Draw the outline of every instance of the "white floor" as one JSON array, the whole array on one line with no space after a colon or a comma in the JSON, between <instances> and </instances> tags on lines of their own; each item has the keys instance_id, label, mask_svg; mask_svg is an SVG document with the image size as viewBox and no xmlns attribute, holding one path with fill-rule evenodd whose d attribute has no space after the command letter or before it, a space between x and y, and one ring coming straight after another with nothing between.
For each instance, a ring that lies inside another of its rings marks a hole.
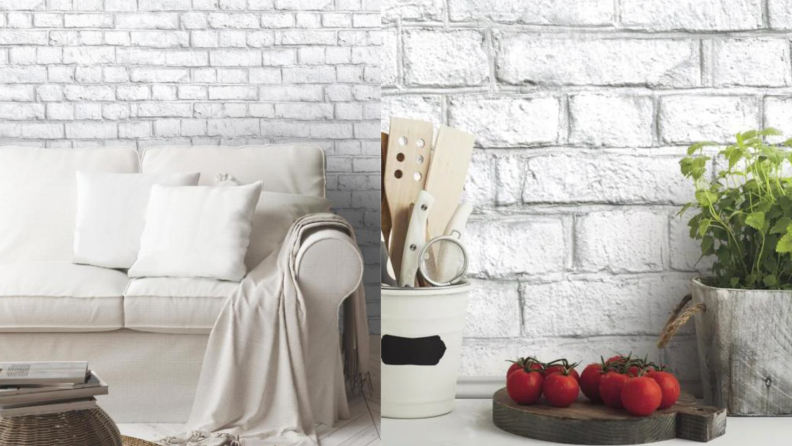
<instances>
[{"instance_id":1,"label":"white floor","mask_svg":"<svg viewBox=\"0 0 792 446\"><path fill-rule=\"evenodd\" d=\"M547 442L523 438L500 430L491 422L492 410L492 400L457 400L455 410L447 415L430 419L408 420L382 419L383 446L534 446L556 444ZM708 443L714 446L792 445L792 418L743 418L729 417L727 421L727 430L725 435ZM691 446L699 443L682 440L671 440L662 442L652 443L661 446Z\"/></svg>"},{"instance_id":2,"label":"white floor","mask_svg":"<svg viewBox=\"0 0 792 446\"><path fill-rule=\"evenodd\" d=\"M366 393L365 398L357 397L350 400L350 419L339 422L336 426L332 427L322 425L317 428L321 446L380 446L380 354L379 349L380 343L379 336L372 336L371 341L372 350L371 357L372 382L374 386L374 390L371 395ZM150 441L155 441L181 432L181 424L119 424L122 434Z\"/></svg>"}]
</instances>

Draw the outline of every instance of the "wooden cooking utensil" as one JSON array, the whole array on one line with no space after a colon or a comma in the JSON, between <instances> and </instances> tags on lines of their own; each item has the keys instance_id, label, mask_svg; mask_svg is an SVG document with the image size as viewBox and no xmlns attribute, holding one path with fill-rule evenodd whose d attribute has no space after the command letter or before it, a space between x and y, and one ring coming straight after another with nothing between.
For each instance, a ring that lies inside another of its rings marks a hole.
<instances>
[{"instance_id":1,"label":"wooden cooking utensil","mask_svg":"<svg viewBox=\"0 0 792 446\"><path fill-rule=\"evenodd\" d=\"M385 175L387 154L388 138L388 134L381 132L381 228L384 239L384 246L387 251L391 228L391 219L385 189L385 180L384 182Z\"/></svg>"},{"instance_id":2,"label":"wooden cooking utensil","mask_svg":"<svg viewBox=\"0 0 792 446\"><path fill-rule=\"evenodd\" d=\"M464 239L465 227L473 208L472 204L468 202L461 202L458 206L445 229L443 235L448 236L452 236L456 232L461 243ZM448 264L445 260L447 259L448 253L441 250L438 256L438 261L437 268L441 273L441 277L450 277L453 273L453 265Z\"/></svg>"},{"instance_id":3,"label":"wooden cooking utensil","mask_svg":"<svg viewBox=\"0 0 792 446\"><path fill-rule=\"evenodd\" d=\"M406 236L400 275L398 285L401 287L413 287L415 284L417 272L419 264L419 254L423 249L426 243L426 223L435 200L430 194L422 190L419 193L412 211Z\"/></svg>"},{"instance_id":4,"label":"wooden cooking utensil","mask_svg":"<svg viewBox=\"0 0 792 446\"><path fill-rule=\"evenodd\" d=\"M435 197L436 203L428 222L428 235L430 239L443 235L446 227L458 206L464 186L472 156L475 137L471 134L454 129L443 125L439 131L437 141L432 154L432 159L426 181L425 190Z\"/></svg>"},{"instance_id":5,"label":"wooden cooking utensil","mask_svg":"<svg viewBox=\"0 0 792 446\"><path fill-rule=\"evenodd\" d=\"M409 205L415 201L419 191L424 188L430 159L430 151L433 133L433 125L429 122L396 118L392 118L390 122L390 133L388 141L386 164L384 175L384 185L392 226L389 246L391 259L396 278L400 273L406 233L409 221Z\"/></svg>"}]
</instances>

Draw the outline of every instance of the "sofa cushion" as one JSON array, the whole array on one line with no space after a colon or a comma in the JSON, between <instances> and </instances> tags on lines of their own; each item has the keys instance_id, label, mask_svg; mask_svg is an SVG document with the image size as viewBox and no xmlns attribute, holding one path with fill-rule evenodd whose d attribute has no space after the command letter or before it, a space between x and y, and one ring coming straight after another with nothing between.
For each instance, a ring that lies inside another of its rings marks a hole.
<instances>
[{"instance_id":1,"label":"sofa cushion","mask_svg":"<svg viewBox=\"0 0 792 446\"><path fill-rule=\"evenodd\" d=\"M49 149L7 147L0 149L0 234L0 263L32 261L72 260L77 197L76 188L76 171L135 173L139 167L137 151L131 148Z\"/></svg>"},{"instance_id":2,"label":"sofa cushion","mask_svg":"<svg viewBox=\"0 0 792 446\"><path fill-rule=\"evenodd\" d=\"M66 261L0 263L0 332L87 332L116 330L123 328L123 292L129 280L123 272L90 266L76 265Z\"/></svg>"},{"instance_id":3,"label":"sofa cushion","mask_svg":"<svg viewBox=\"0 0 792 446\"><path fill-rule=\"evenodd\" d=\"M137 258L140 247L140 240L144 227L147 207L153 185L172 186L195 186L199 178L199 173L181 173L157 175L108 173L102 172L77 172L78 195L76 217L76 226L73 263L85 264L109 268L129 269Z\"/></svg>"},{"instance_id":4,"label":"sofa cushion","mask_svg":"<svg viewBox=\"0 0 792 446\"><path fill-rule=\"evenodd\" d=\"M125 327L133 330L150 332L188 334L209 334L226 301L237 289L240 283L200 278L142 278L131 280L124 296Z\"/></svg>"},{"instance_id":5,"label":"sofa cushion","mask_svg":"<svg viewBox=\"0 0 792 446\"><path fill-rule=\"evenodd\" d=\"M165 147L149 148L143 153L142 169L143 173L201 172L200 185L212 185L217 174L231 174L244 184L263 181L262 190L275 192L325 197L325 187L324 154L320 147L313 145L290 144L282 145L231 147L202 146L194 147Z\"/></svg>"}]
</instances>

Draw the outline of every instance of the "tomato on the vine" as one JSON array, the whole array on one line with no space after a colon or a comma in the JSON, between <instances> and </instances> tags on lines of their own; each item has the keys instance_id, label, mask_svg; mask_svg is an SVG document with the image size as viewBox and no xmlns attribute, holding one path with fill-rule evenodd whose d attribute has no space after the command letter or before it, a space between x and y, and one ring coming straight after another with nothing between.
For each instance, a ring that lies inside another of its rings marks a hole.
<instances>
[{"instance_id":1,"label":"tomato on the vine","mask_svg":"<svg viewBox=\"0 0 792 446\"><path fill-rule=\"evenodd\" d=\"M552 405L556 407L568 407L577 400L579 393L579 385L577 380L572 376L561 371L545 377L544 383L542 388L546 400Z\"/></svg>"},{"instance_id":2,"label":"tomato on the vine","mask_svg":"<svg viewBox=\"0 0 792 446\"><path fill-rule=\"evenodd\" d=\"M532 357L528 357L526 358L519 358L515 361L508 361L513 363L512 364L507 371L507 379L515 370L527 368L531 370L536 370L541 372L543 368L542 364Z\"/></svg>"},{"instance_id":3,"label":"tomato on the vine","mask_svg":"<svg viewBox=\"0 0 792 446\"><path fill-rule=\"evenodd\" d=\"M578 381L581 389L585 396L592 402L602 402L599 391L600 381L603 375L602 365L598 363L591 363L583 371Z\"/></svg>"},{"instance_id":4,"label":"tomato on the vine","mask_svg":"<svg viewBox=\"0 0 792 446\"><path fill-rule=\"evenodd\" d=\"M660 388L662 393L662 400L658 409L667 409L674 405L680 396L681 390L680 383L673 374L666 372L661 372L653 371L646 374L646 376L656 381Z\"/></svg>"},{"instance_id":5,"label":"tomato on the vine","mask_svg":"<svg viewBox=\"0 0 792 446\"><path fill-rule=\"evenodd\" d=\"M624 407L627 411L634 415L641 416L647 416L652 414L660 406L662 399L662 391L659 385L654 379L646 377L634 377L626 381L623 386L621 392L621 400Z\"/></svg>"},{"instance_id":6,"label":"tomato on the vine","mask_svg":"<svg viewBox=\"0 0 792 446\"><path fill-rule=\"evenodd\" d=\"M599 391L601 399L607 406L618 409L623 407L621 397L622 388L626 382L631 378L627 375L612 371L605 374L601 377Z\"/></svg>"},{"instance_id":7,"label":"tomato on the vine","mask_svg":"<svg viewBox=\"0 0 792 446\"><path fill-rule=\"evenodd\" d=\"M544 376L547 377L552 374L561 373L565 370L565 366L561 365L552 365L547 367L544 372ZM580 381L580 374L576 371L574 367L569 367L569 373L576 381Z\"/></svg>"},{"instance_id":8,"label":"tomato on the vine","mask_svg":"<svg viewBox=\"0 0 792 446\"><path fill-rule=\"evenodd\" d=\"M542 394L542 387L544 379L540 372L534 371L527 371L524 369L518 369L511 374L507 379L507 392L512 400L519 404L532 404L539 400Z\"/></svg>"},{"instance_id":9,"label":"tomato on the vine","mask_svg":"<svg viewBox=\"0 0 792 446\"><path fill-rule=\"evenodd\" d=\"M521 357L518 361L512 363L512 364L507 371L507 378L515 371L523 368L522 359Z\"/></svg>"}]
</instances>

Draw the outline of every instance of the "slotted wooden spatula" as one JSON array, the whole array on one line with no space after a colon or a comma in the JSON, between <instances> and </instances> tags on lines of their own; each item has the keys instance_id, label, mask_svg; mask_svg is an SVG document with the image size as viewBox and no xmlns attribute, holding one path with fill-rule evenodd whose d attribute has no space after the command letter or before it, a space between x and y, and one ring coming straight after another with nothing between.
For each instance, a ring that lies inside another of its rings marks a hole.
<instances>
[{"instance_id":1,"label":"slotted wooden spatula","mask_svg":"<svg viewBox=\"0 0 792 446\"><path fill-rule=\"evenodd\" d=\"M391 260L397 278L400 273L406 233L410 217L409 210L410 203L414 203L419 191L424 188L428 170L433 132L433 125L429 122L397 118L392 118L390 122L390 131L388 142L386 165L384 173L384 186L392 225L389 246Z\"/></svg>"},{"instance_id":2,"label":"slotted wooden spatula","mask_svg":"<svg viewBox=\"0 0 792 446\"><path fill-rule=\"evenodd\" d=\"M427 224L429 239L443 235L446 227L458 206L464 186L472 156L475 137L471 134L442 125L439 131L426 181L425 190L435 198L435 203Z\"/></svg>"}]
</instances>

